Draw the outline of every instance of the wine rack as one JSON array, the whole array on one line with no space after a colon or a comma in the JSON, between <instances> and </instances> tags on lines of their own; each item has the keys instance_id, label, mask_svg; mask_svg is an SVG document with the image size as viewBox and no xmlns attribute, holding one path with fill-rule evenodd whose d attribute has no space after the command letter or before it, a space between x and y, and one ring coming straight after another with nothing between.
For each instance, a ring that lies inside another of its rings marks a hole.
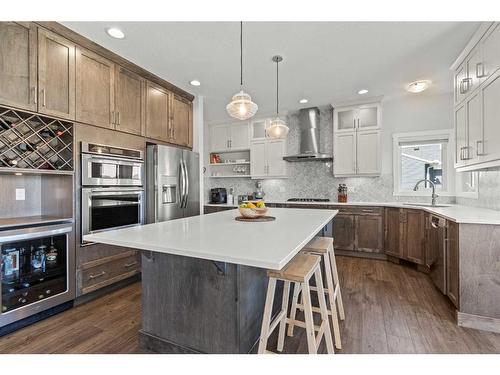
<instances>
[{"instance_id":1,"label":"wine rack","mask_svg":"<svg viewBox=\"0 0 500 375\"><path fill-rule=\"evenodd\" d=\"M69 122L0 106L0 170L15 170L48 172L53 171L71 173L74 167L73 162L73 124Z\"/></svg>"}]
</instances>

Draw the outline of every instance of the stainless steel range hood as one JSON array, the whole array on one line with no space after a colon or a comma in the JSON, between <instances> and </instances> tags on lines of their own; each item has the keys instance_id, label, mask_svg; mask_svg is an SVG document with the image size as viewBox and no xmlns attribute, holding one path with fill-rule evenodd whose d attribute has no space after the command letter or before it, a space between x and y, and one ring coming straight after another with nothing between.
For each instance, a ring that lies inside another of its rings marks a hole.
<instances>
[{"instance_id":1,"label":"stainless steel range hood","mask_svg":"<svg viewBox=\"0 0 500 375\"><path fill-rule=\"evenodd\" d=\"M285 156L283 159L290 162L309 161L332 161L332 156L324 153L320 152L319 148L320 142L320 132L319 128L320 120L320 110L316 107L301 109L299 113L300 144L300 154Z\"/></svg>"}]
</instances>

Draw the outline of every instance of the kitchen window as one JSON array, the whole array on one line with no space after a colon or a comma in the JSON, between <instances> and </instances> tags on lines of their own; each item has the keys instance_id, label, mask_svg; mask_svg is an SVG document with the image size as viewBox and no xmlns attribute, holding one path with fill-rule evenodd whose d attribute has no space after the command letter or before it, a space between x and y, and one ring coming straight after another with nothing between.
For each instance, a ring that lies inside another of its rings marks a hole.
<instances>
[{"instance_id":1,"label":"kitchen window","mask_svg":"<svg viewBox=\"0 0 500 375\"><path fill-rule=\"evenodd\" d=\"M452 136L451 130L440 131L418 132L393 134L394 163L394 195L399 195L426 196L431 193L426 189L431 189L431 184L426 182L421 184L418 191L413 190L414 186L419 180L427 179L433 182L436 188L437 193L441 195L453 195L455 190L454 181L453 157Z\"/></svg>"}]
</instances>

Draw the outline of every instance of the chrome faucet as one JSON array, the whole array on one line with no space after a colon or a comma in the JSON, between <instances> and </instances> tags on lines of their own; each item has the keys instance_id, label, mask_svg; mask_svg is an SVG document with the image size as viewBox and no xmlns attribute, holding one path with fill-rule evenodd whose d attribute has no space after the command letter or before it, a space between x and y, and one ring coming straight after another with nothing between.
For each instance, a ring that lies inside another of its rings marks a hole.
<instances>
[{"instance_id":1,"label":"chrome faucet","mask_svg":"<svg viewBox=\"0 0 500 375\"><path fill-rule=\"evenodd\" d=\"M415 191L417 191L420 184L420 183L425 182L427 182L431 184L432 190L432 198L431 202L432 206L435 206L437 202L438 195L435 192L435 185L431 180L425 179L421 179L423 180L419 180L415 185L413 189Z\"/></svg>"}]
</instances>

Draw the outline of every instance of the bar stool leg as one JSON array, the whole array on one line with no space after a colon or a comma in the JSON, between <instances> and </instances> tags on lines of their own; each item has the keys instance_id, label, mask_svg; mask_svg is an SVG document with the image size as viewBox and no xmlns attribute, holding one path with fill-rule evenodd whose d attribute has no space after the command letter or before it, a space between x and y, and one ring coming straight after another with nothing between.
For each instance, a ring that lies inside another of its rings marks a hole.
<instances>
[{"instance_id":1,"label":"bar stool leg","mask_svg":"<svg viewBox=\"0 0 500 375\"><path fill-rule=\"evenodd\" d=\"M306 332L308 347L309 354L317 354L317 351L315 335L315 331L311 300L309 284L309 280L301 284L301 289L303 297L304 312L305 320Z\"/></svg>"},{"instance_id":2,"label":"bar stool leg","mask_svg":"<svg viewBox=\"0 0 500 375\"><path fill-rule=\"evenodd\" d=\"M296 282L295 281L293 289L293 293L291 309L291 315L290 317L293 322L296 318L297 307L300 291L301 293L300 283ZM287 335L290 337L293 337L294 325L293 323L289 323Z\"/></svg>"},{"instance_id":3,"label":"bar stool leg","mask_svg":"<svg viewBox=\"0 0 500 375\"><path fill-rule=\"evenodd\" d=\"M329 253L332 272L333 276L334 284L334 292L336 296L336 300L338 308L339 314L339 316L341 320L345 320L345 315L342 298L337 268L334 251L332 247L332 250L327 253Z\"/></svg>"},{"instance_id":4,"label":"bar stool leg","mask_svg":"<svg viewBox=\"0 0 500 375\"><path fill-rule=\"evenodd\" d=\"M263 355L267 349L267 344L269 335L270 323L273 305L276 283L276 279L271 277L269 279L265 305L261 330L261 334L259 342L258 353Z\"/></svg>"},{"instance_id":5,"label":"bar stool leg","mask_svg":"<svg viewBox=\"0 0 500 375\"><path fill-rule=\"evenodd\" d=\"M319 266L315 272L315 277L316 285L318 289L318 297L320 308L322 321L321 325L325 324L325 331L324 329L325 340L327 348L327 352L330 354L334 354L334 350L332 338L330 329L329 324L329 316L327 307L325 299L325 296L323 284L321 272L321 268L320 270ZM314 326L313 331L314 333Z\"/></svg>"},{"instance_id":6,"label":"bar stool leg","mask_svg":"<svg viewBox=\"0 0 500 375\"><path fill-rule=\"evenodd\" d=\"M333 329L335 341L335 346L338 350L342 349L339 324L337 311L335 298L334 293L335 288L335 284L332 277L332 270L330 262L328 253L325 253L323 256L326 278L326 288L328 292L328 298L331 312ZM318 295L320 289L318 287Z\"/></svg>"},{"instance_id":7,"label":"bar stool leg","mask_svg":"<svg viewBox=\"0 0 500 375\"><path fill-rule=\"evenodd\" d=\"M285 281L284 283L282 303L282 312L284 311L283 317L280 322L278 340L277 350L280 352L283 352L285 334L287 317L288 315L288 306L290 287L290 281Z\"/></svg>"}]
</instances>

